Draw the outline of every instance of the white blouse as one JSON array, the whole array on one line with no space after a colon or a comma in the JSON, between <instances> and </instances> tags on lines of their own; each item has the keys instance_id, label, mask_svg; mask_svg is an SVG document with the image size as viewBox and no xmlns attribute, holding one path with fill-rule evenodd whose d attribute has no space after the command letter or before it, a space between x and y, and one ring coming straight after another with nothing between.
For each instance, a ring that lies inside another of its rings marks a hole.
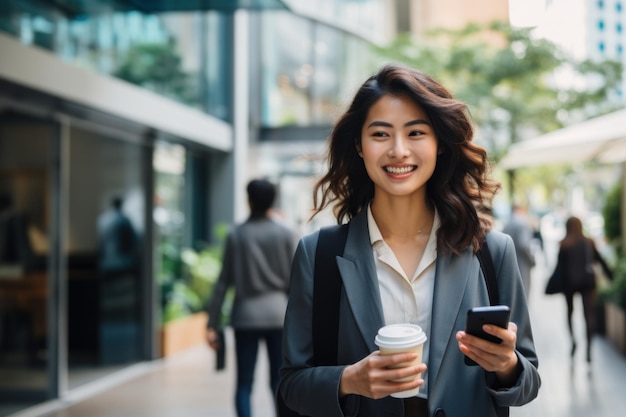
<instances>
[{"instance_id":1,"label":"white blouse","mask_svg":"<svg viewBox=\"0 0 626 417\"><path fill-rule=\"evenodd\" d=\"M412 277L408 277L403 270L394 253L384 240L371 212L371 207L368 206L368 227L378 279L385 324L411 323L419 325L429 338L431 326L432 304L433 297L437 254L436 247L436 233L441 223L436 210L433 224L424 253L417 268ZM420 390L420 396L428 396L427 372L421 376L426 381ZM428 364L429 348L430 343L428 339L424 347L423 361Z\"/></svg>"}]
</instances>

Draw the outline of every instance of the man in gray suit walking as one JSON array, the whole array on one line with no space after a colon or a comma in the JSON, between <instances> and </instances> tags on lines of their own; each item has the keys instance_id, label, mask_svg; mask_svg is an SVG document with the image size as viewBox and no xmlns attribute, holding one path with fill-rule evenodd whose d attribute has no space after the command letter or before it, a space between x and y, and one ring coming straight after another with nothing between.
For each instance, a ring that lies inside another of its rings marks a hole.
<instances>
[{"instance_id":1,"label":"man in gray suit walking","mask_svg":"<svg viewBox=\"0 0 626 417\"><path fill-rule=\"evenodd\" d=\"M532 249L533 231L528 218L525 208L520 205L513 205L511 218L505 226L503 232L511 236L515 246L518 264L526 293L527 299L530 291L530 280L531 270L535 263L534 253Z\"/></svg>"},{"instance_id":2,"label":"man in gray suit walking","mask_svg":"<svg viewBox=\"0 0 626 417\"><path fill-rule=\"evenodd\" d=\"M238 417L251 417L250 399L259 341L264 340L269 358L271 391L275 394L279 384L279 370L282 360L282 330L287 301L291 264L297 241L297 237L289 228L272 218L269 214L276 195L275 186L267 180L257 179L251 181L247 187L250 216L245 222L231 229L226 242L222 269L211 300L208 306L207 342L212 349L219 350L223 342L218 336L221 309L228 288L235 287L235 296L229 324L234 328L237 365L237 376L235 402Z\"/></svg>"}]
</instances>

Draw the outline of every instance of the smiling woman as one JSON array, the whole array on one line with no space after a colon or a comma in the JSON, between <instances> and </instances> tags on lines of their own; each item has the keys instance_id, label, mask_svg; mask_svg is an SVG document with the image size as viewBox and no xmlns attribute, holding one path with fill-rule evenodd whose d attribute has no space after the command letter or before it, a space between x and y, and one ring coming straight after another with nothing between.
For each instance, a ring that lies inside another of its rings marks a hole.
<instances>
[{"instance_id":1,"label":"smiling woman","mask_svg":"<svg viewBox=\"0 0 626 417\"><path fill-rule=\"evenodd\" d=\"M333 204L338 224L348 221L343 255L335 257L341 281L336 321L339 335L330 360L320 361L316 347L321 335L315 331L320 320L316 313L313 290L319 284L314 272L320 231L302 237L292 265L290 291L283 336L284 356L279 393L287 406L302 415L371 417L390 414L417 417L429 415L464 416L470 408L473 415L492 417L505 414L509 406L524 405L536 397L540 383L526 300L511 237L492 230L490 218L486 216L499 185L489 177L487 152L473 142L473 127L465 104L452 96L445 87L423 72L397 65L387 65L364 82L329 137L328 170L317 183L314 192L315 214ZM463 332L468 309L489 303L489 297L475 253L487 240L497 272L500 302L510 307L512 323L505 329L494 326L486 332L502 341L500 345ZM422 363L413 363L418 357L408 352L381 356L374 342L379 328L392 324L418 325L427 335ZM396 399L391 394L419 388L419 397ZM469 367L464 364L465 355L481 366ZM344 245L336 239L328 245Z\"/></svg>"}]
</instances>

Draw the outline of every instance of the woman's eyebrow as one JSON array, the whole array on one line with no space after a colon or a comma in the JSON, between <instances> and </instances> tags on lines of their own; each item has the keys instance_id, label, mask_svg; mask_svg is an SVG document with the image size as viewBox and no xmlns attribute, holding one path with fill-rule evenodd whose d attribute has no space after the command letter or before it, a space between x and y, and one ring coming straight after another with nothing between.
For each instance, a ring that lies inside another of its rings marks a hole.
<instances>
[{"instance_id":1,"label":"woman's eyebrow","mask_svg":"<svg viewBox=\"0 0 626 417\"><path fill-rule=\"evenodd\" d=\"M381 121L372 121L367 127L367 128L374 127L387 127L392 128L393 126L392 124L387 122ZM415 119L404 124L404 128L405 127L422 124L430 125L430 124L427 120L421 119Z\"/></svg>"}]
</instances>

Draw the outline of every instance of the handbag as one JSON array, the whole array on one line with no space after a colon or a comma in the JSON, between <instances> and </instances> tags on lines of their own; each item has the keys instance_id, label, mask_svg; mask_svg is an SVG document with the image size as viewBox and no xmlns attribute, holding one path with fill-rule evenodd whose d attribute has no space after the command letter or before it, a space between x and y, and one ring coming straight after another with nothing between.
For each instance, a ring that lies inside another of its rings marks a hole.
<instances>
[{"instance_id":1,"label":"handbag","mask_svg":"<svg viewBox=\"0 0 626 417\"><path fill-rule=\"evenodd\" d=\"M563 293L565 289L565 286L563 280L563 276L562 276L560 264L557 264L553 272L548 280L545 290L545 294L550 295L554 294Z\"/></svg>"}]
</instances>

